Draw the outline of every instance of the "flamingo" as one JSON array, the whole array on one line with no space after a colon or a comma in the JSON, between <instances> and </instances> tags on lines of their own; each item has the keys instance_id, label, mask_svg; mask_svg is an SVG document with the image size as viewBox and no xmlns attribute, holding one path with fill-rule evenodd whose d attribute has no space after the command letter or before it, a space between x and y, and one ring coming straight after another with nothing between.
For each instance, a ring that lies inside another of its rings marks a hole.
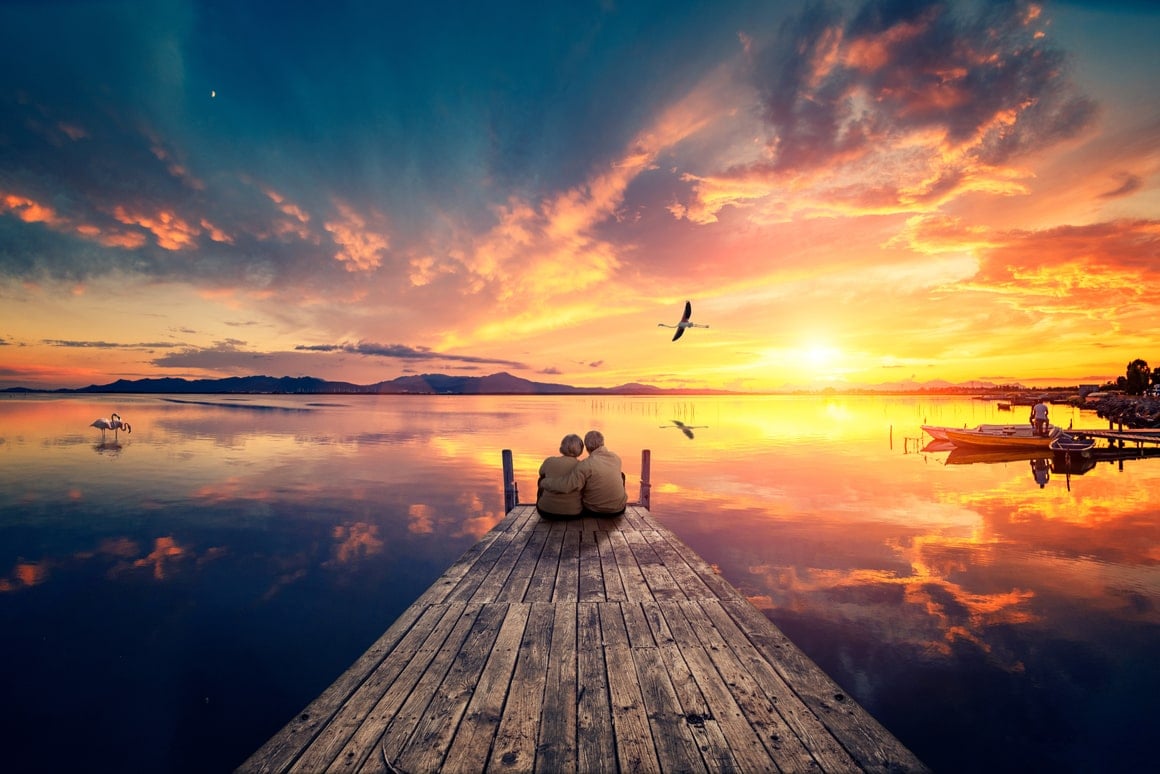
<instances>
[{"instance_id":1,"label":"flamingo","mask_svg":"<svg viewBox=\"0 0 1160 774\"><path fill-rule=\"evenodd\" d=\"M105 437L105 431L109 429L115 430L115 436L120 429L125 429L127 433L131 433L131 426L122 420L119 414L113 412L109 419L99 418L93 421L90 426L98 428L102 431L102 437Z\"/></svg>"},{"instance_id":2,"label":"flamingo","mask_svg":"<svg viewBox=\"0 0 1160 774\"><path fill-rule=\"evenodd\" d=\"M676 332L673 336L672 341L679 339L687 328L695 327L708 328L708 325L698 324L690 322L691 314L691 301L686 301L683 316L677 325L670 325L663 323L658 323L658 327L676 328Z\"/></svg>"},{"instance_id":3,"label":"flamingo","mask_svg":"<svg viewBox=\"0 0 1160 774\"><path fill-rule=\"evenodd\" d=\"M665 425L659 426L663 429L675 426L675 427L680 429L685 436L690 439L694 439L693 429L705 428L709 426L693 426L687 425L680 421L681 420L671 419L672 425Z\"/></svg>"}]
</instances>

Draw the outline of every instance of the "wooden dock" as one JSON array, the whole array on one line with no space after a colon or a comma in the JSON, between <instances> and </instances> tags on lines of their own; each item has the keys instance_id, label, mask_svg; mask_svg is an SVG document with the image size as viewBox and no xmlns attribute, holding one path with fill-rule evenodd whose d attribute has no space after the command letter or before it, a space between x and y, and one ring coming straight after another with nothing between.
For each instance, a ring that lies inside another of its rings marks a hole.
<instances>
[{"instance_id":1,"label":"wooden dock","mask_svg":"<svg viewBox=\"0 0 1160 774\"><path fill-rule=\"evenodd\" d=\"M639 504L618 518L545 521L527 504L513 506L502 521L454 564L337 681L240 766L239 772L666 772L722 771L763 772L927 772L923 764L812 662L732 586Z\"/></svg>"},{"instance_id":2,"label":"wooden dock","mask_svg":"<svg viewBox=\"0 0 1160 774\"><path fill-rule=\"evenodd\" d=\"M1160 430L1154 429L1131 429L1127 430L1083 428L1077 428L1064 431L1069 435L1079 438L1103 439L1108 440L1110 445L1118 445L1122 446L1127 443L1133 443L1138 447L1148 444L1160 444Z\"/></svg>"}]
</instances>

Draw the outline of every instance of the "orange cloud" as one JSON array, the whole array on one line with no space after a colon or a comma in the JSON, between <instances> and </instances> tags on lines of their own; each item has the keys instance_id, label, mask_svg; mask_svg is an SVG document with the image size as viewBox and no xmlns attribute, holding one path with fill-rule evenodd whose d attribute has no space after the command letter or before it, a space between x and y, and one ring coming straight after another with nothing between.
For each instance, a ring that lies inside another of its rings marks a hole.
<instances>
[{"instance_id":1,"label":"orange cloud","mask_svg":"<svg viewBox=\"0 0 1160 774\"><path fill-rule=\"evenodd\" d=\"M454 275L454 268L450 263L438 260L432 256L421 256L421 257L409 259L410 272L407 276L413 287L421 287L429 284L441 276Z\"/></svg>"},{"instance_id":2,"label":"orange cloud","mask_svg":"<svg viewBox=\"0 0 1160 774\"><path fill-rule=\"evenodd\" d=\"M369 271L379 267L385 252L390 246L389 236L385 233L368 228L366 219L344 203L336 202L340 218L325 222L324 227L333 237L339 248L334 258L343 263L345 269L350 272L359 271Z\"/></svg>"},{"instance_id":3,"label":"orange cloud","mask_svg":"<svg viewBox=\"0 0 1160 774\"><path fill-rule=\"evenodd\" d=\"M112 213L117 220L128 225L137 225L153 233L159 246L165 249L175 251L196 247L195 237L201 233L197 227L190 224L172 212L162 210L153 215L136 212L131 213L121 205L117 205Z\"/></svg>"},{"instance_id":4,"label":"orange cloud","mask_svg":"<svg viewBox=\"0 0 1160 774\"><path fill-rule=\"evenodd\" d=\"M432 514L430 506L423 504L411 504L408 510L408 531L415 534L431 534L434 530L432 518Z\"/></svg>"},{"instance_id":5,"label":"orange cloud","mask_svg":"<svg viewBox=\"0 0 1160 774\"><path fill-rule=\"evenodd\" d=\"M50 226L60 227L65 225L66 221L58 215L54 209L30 199L12 194L4 194L0 199L0 206L25 222L34 223L44 223Z\"/></svg>"},{"instance_id":6,"label":"orange cloud","mask_svg":"<svg viewBox=\"0 0 1160 774\"><path fill-rule=\"evenodd\" d=\"M133 567L138 568L153 567L153 577L158 580L164 580L171 564L187 555L187 549L178 544L174 538L170 536L156 538L153 550L145 557L134 562Z\"/></svg>"},{"instance_id":7,"label":"orange cloud","mask_svg":"<svg viewBox=\"0 0 1160 774\"><path fill-rule=\"evenodd\" d=\"M259 482L253 480L236 477L232 477L201 486L193 493L191 497L213 503L221 503L239 500L260 502L277 500L277 496L270 488L261 486Z\"/></svg>"},{"instance_id":8,"label":"orange cloud","mask_svg":"<svg viewBox=\"0 0 1160 774\"><path fill-rule=\"evenodd\" d=\"M302 240L315 242L317 240L308 227L310 220L309 214L295 204L288 202L282 194L265 186L262 191L278 208L287 218L280 220L274 224L274 231L277 236L282 237L293 235Z\"/></svg>"},{"instance_id":9,"label":"orange cloud","mask_svg":"<svg viewBox=\"0 0 1160 774\"><path fill-rule=\"evenodd\" d=\"M233 244L235 239L211 223L208 219L202 218L200 222L201 227L207 231L212 241L223 243Z\"/></svg>"},{"instance_id":10,"label":"orange cloud","mask_svg":"<svg viewBox=\"0 0 1160 774\"><path fill-rule=\"evenodd\" d=\"M852 68L865 71L876 71L890 63L893 58L893 52L896 47L907 44L917 38L930 26L930 12L928 11L925 18L917 22L901 22L883 31L851 40L842 55L843 64ZM820 82L819 78L815 76L814 82Z\"/></svg>"},{"instance_id":11,"label":"orange cloud","mask_svg":"<svg viewBox=\"0 0 1160 774\"><path fill-rule=\"evenodd\" d=\"M492 528L502 520L504 515L500 513L487 512L467 518L462 521L460 530L455 533L455 536L469 536L479 539L489 532Z\"/></svg>"},{"instance_id":12,"label":"orange cloud","mask_svg":"<svg viewBox=\"0 0 1160 774\"><path fill-rule=\"evenodd\" d=\"M378 525L362 522L355 522L350 524L336 525L333 529L333 536L336 542L333 552L333 563L344 564L360 559L364 559L381 553L386 545L381 537Z\"/></svg>"},{"instance_id":13,"label":"orange cloud","mask_svg":"<svg viewBox=\"0 0 1160 774\"><path fill-rule=\"evenodd\" d=\"M0 592L11 592L23 588L29 588L40 584L46 581L49 575L49 569L47 564L43 562L35 562L19 561L13 569L11 578L0 578Z\"/></svg>"},{"instance_id":14,"label":"orange cloud","mask_svg":"<svg viewBox=\"0 0 1160 774\"><path fill-rule=\"evenodd\" d=\"M798 218L930 212L976 191L1002 196L1027 193L1031 172L1014 167L1010 160L1072 138L1092 126L1095 104L1075 92L1062 66L1051 66L1060 56L1032 33L1039 13L1008 11L985 19L998 28L962 26L948 7L932 5L913 18L882 20L844 20L834 14L822 25L812 16L788 24L784 44L797 46L797 56L778 65L745 47L761 97L766 143L750 151L748 160L731 159L722 169L686 173L693 186L690 200L668 206L673 216L701 224L715 223L724 207L747 208L750 221L779 223Z\"/></svg>"},{"instance_id":15,"label":"orange cloud","mask_svg":"<svg viewBox=\"0 0 1160 774\"><path fill-rule=\"evenodd\" d=\"M33 223L42 223L56 231L66 233L72 233L106 246L133 249L143 246L147 240L144 234L134 231L110 230L88 223L75 223L70 219L59 214L54 208L23 196L7 193L0 196L0 213L7 211L26 222Z\"/></svg>"},{"instance_id":16,"label":"orange cloud","mask_svg":"<svg viewBox=\"0 0 1160 774\"><path fill-rule=\"evenodd\" d=\"M497 223L468 248L452 253L457 263L468 271L468 292L481 293L486 289L493 293L496 312L471 333L473 341L490 341L566 327L589 317L592 305L577 293L593 287L617 288L613 280L624 265L620 248L599 236L598 227L612 218L621 218L627 188L641 173L655 168L660 154L709 125L719 107L713 93L723 77L720 72L661 114L654 123L634 137L619 156L597 170L587 181L535 203L514 197L495 211ZM467 344L466 337L450 336L439 345L445 349ZM419 280L429 278L433 269L429 267ZM638 294L625 292L625 303Z\"/></svg>"},{"instance_id":17,"label":"orange cloud","mask_svg":"<svg viewBox=\"0 0 1160 774\"><path fill-rule=\"evenodd\" d=\"M979 257L979 273L957 285L961 289L1006 296L1013 305L1025 298L1038 309L1049 308L1081 314L1114 315L1122 320L1149 313L1148 289L1160 283L1160 268L1154 260L1160 249L1160 221L1124 220L1081 226L1062 226L1040 231L1003 231L965 224L960 220L943 217L928 217L911 220L900 238L921 254L970 251Z\"/></svg>"},{"instance_id":18,"label":"orange cloud","mask_svg":"<svg viewBox=\"0 0 1160 774\"><path fill-rule=\"evenodd\" d=\"M106 231L96 226L88 224L81 224L76 227L76 233L96 241L105 246L112 247L119 247L127 249L137 249L147 244L147 237L139 231Z\"/></svg>"}]
</instances>

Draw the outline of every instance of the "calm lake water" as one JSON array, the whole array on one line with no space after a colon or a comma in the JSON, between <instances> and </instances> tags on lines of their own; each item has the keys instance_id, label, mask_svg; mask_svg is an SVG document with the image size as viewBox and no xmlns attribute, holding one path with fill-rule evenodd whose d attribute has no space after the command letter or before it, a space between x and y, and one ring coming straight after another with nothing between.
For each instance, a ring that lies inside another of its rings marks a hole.
<instances>
[{"instance_id":1,"label":"calm lake water","mask_svg":"<svg viewBox=\"0 0 1160 774\"><path fill-rule=\"evenodd\" d=\"M652 450L652 512L740 589L829 674L937 772L1152 770L1152 732L1160 710L1160 458L1102 462L1076 476L1051 471L1041 487L1032 460L961 462L945 452L924 451L919 425L1023 421L1026 409L1002 413L991 402L963 399L872 397L191 396L31 396L0 397L0 679L5 771L215 772L233 769L343 672L434 579L502 517L501 452L513 449L522 502L534 499L534 473L566 433L598 428L624 460L633 497L638 489L641 449ZM1053 422L1084 427L1106 426L1092 413L1053 405ZM132 434L102 433L88 424L115 411L132 425ZM692 440L670 423L675 419L695 427Z\"/></svg>"}]
</instances>

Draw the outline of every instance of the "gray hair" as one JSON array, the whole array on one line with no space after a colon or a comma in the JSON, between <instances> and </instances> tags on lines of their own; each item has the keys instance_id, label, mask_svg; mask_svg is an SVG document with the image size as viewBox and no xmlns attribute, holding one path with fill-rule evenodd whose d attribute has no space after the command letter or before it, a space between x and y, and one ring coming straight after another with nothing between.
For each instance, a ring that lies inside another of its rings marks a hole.
<instances>
[{"instance_id":1,"label":"gray hair","mask_svg":"<svg viewBox=\"0 0 1160 774\"><path fill-rule=\"evenodd\" d=\"M579 457L584 449L584 443L580 436L575 434L567 434L562 440L560 446L560 451L562 455L573 457Z\"/></svg>"},{"instance_id":2,"label":"gray hair","mask_svg":"<svg viewBox=\"0 0 1160 774\"><path fill-rule=\"evenodd\" d=\"M584 445L590 453L604 445L604 437L600 431L596 430L589 430L584 437Z\"/></svg>"}]
</instances>

